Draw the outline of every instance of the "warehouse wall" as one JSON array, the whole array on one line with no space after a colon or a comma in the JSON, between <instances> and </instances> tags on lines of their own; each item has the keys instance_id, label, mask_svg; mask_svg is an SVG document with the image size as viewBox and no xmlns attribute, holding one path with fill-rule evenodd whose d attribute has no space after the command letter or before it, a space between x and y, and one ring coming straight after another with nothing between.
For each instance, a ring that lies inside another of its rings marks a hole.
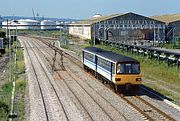
<instances>
[{"instance_id":1,"label":"warehouse wall","mask_svg":"<svg viewBox=\"0 0 180 121\"><path fill-rule=\"evenodd\" d=\"M81 37L82 38L91 39L91 27L89 26L70 26L69 29L69 34L70 34Z\"/></svg>"},{"instance_id":2,"label":"warehouse wall","mask_svg":"<svg viewBox=\"0 0 180 121\"><path fill-rule=\"evenodd\" d=\"M175 40L179 38L180 38L180 20L178 21L177 21L169 23L168 28L169 31L166 32L170 32L168 34L168 38L169 40L173 40L174 39ZM173 34L174 34L174 35L173 36Z\"/></svg>"}]
</instances>

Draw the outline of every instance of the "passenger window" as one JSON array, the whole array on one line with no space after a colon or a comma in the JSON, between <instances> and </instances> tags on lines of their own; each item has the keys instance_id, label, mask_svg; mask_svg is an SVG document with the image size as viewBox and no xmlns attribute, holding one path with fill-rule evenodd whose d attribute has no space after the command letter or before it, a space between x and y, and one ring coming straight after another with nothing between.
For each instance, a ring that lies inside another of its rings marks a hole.
<instances>
[{"instance_id":1,"label":"passenger window","mask_svg":"<svg viewBox=\"0 0 180 121\"><path fill-rule=\"evenodd\" d=\"M93 62L97 61L95 60L95 56L93 56Z\"/></svg>"},{"instance_id":2,"label":"passenger window","mask_svg":"<svg viewBox=\"0 0 180 121\"><path fill-rule=\"evenodd\" d=\"M115 65L116 64L112 63L112 74L116 73L115 72Z\"/></svg>"}]
</instances>

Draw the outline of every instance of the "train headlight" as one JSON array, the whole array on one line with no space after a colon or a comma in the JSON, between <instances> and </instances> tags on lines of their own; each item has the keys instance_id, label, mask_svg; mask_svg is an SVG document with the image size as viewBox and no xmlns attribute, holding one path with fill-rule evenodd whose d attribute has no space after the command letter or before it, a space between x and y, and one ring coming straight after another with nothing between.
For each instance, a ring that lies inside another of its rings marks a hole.
<instances>
[{"instance_id":1,"label":"train headlight","mask_svg":"<svg viewBox=\"0 0 180 121\"><path fill-rule=\"evenodd\" d=\"M116 81L121 81L121 78L116 78Z\"/></svg>"},{"instance_id":2,"label":"train headlight","mask_svg":"<svg viewBox=\"0 0 180 121\"><path fill-rule=\"evenodd\" d=\"M141 78L136 78L136 81L141 81Z\"/></svg>"}]
</instances>

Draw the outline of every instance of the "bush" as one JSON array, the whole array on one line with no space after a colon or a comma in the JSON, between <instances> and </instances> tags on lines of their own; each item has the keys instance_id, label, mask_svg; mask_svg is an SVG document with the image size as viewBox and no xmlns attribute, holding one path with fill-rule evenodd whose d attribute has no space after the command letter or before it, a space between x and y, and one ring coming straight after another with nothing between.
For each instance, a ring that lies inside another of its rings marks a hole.
<instances>
[{"instance_id":1,"label":"bush","mask_svg":"<svg viewBox=\"0 0 180 121\"><path fill-rule=\"evenodd\" d=\"M7 115L9 111L9 107L5 102L1 102L0 100L0 113L1 111L6 112Z\"/></svg>"},{"instance_id":2,"label":"bush","mask_svg":"<svg viewBox=\"0 0 180 121\"><path fill-rule=\"evenodd\" d=\"M89 43L90 45L94 45L94 39L89 39ZM97 39L95 39L95 44L100 44L100 41Z\"/></svg>"},{"instance_id":3,"label":"bush","mask_svg":"<svg viewBox=\"0 0 180 121\"><path fill-rule=\"evenodd\" d=\"M4 31L0 31L0 38L5 38L6 34Z\"/></svg>"},{"instance_id":4,"label":"bush","mask_svg":"<svg viewBox=\"0 0 180 121\"><path fill-rule=\"evenodd\" d=\"M180 39L179 37L176 41L176 45L180 46Z\"/></svg>"},{"instance_id":5,"label":"bush","mask_svg":"<svg viewBox=\"0 0 180 121\"><path fill-rule=\"evenodd\" d=\"M173 42L171 41L167 43L163 43L159 46L161 47L169 49L180 49L180 39L176 40L176 42Z\"/></svg>"},{"instance_id":6,"label":"bush","mask_svg":"<svg viewBox=\"0 0 180 121\"><path fill-rule=\"evenodd\" d=\"M3 43L4 45L8 45L9 44L9 40L7 38L3 38Z\"/></svg>"}]
</instances>

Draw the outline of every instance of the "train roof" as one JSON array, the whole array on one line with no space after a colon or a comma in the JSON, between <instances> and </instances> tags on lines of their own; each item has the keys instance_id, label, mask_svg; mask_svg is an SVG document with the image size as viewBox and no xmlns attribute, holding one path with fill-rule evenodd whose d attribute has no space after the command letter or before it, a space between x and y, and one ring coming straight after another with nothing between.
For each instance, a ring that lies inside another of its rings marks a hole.
<instances>
[{"instance_id":1,"label":"train roof","mask_svg":"<svg viewBox=\"0 0 180 121\"><path fill-rule=\"evenodd\" d=\"M95 53L96 55L101 57L105 59L107 59L114 62L136 62L137 64L138 61L130 57L129 57L119 54L109 51L104 50L99 48L93 47L88 47L83 49L85 50L83 51L87 51L91 53Z\"/></svg>"},{"instance_id":2,"label":"train roof","mask_svg":"<svg viewBox=\"0 0 180 121\"><path fill-rule=\"evenodd\" d=\"M87 47L82 50L90 52L92 53L105 52L105 50L101 49L102 48L92 47ZM108 51L106 51L106 52L107 52Z\"/></svg>"}]
</instances>

